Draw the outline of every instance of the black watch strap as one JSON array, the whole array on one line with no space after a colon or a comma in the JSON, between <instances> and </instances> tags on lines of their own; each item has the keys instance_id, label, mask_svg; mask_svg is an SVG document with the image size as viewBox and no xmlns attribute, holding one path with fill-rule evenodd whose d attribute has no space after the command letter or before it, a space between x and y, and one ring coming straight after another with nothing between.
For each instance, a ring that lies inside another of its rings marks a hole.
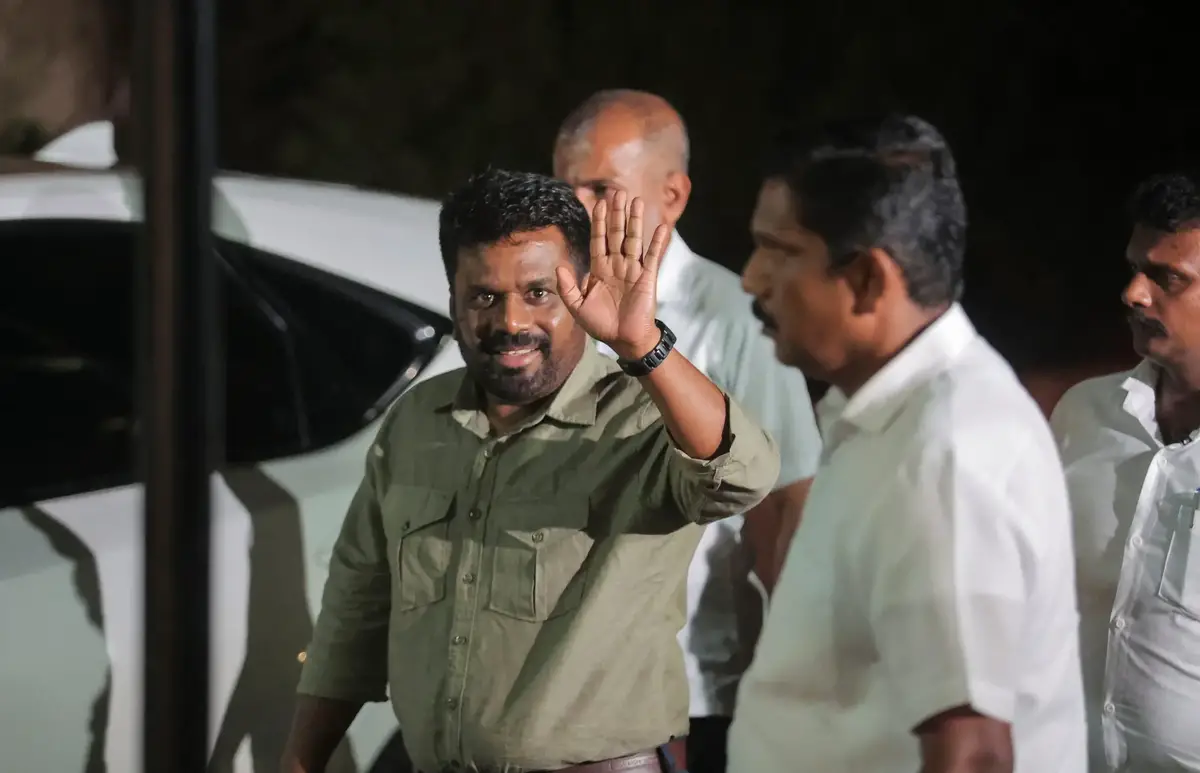
<instances>
[{"instance_id":1,"label":"black watch strap","mask_svg":"<svg viewBox=\"0 0 1200 773\"><path fill-rule=\"evenodd\" d=\"M623 372L634 377L643 377L647 375L662 363L673 349L676 341L676 335L660 320L656 319L655 323L661 332L660 340L654 348L639 360L629 360L619 359L618 363Z\"/></svg>"}]
</instances>

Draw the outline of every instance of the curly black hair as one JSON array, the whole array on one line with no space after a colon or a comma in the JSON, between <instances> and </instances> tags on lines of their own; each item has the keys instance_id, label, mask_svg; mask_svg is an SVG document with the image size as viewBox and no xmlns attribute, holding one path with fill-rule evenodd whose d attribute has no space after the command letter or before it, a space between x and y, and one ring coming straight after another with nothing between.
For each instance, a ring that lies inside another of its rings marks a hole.
<instances>
[{"instance_id":1,"label":"curly black hair","mask_svg":"<svg viewBox=\"0 0 1200 773\"><path fill-rule=\"evenodd\" d=\"M540 174L488 169L469 178L465 184L444 200L439 217L439 238L441 254L448 278L452 283L461 250L483 245L496 244L516 234L555 227L563 234L575 272L581 277L589 270L590 217L571 187L564 182Z\"/></svg>"},{"instance_id":2,"label":"curly black hair","mask_svg":"<svg viewBox=\"0 0 1200 773\"><path fill-rule=\"evenodd\" d=\"M1133 224L1145 226L1158 231L1173 233L1200 227L1200 190L1195 177L1179 172L1172 172L1153 175L1139 183L1126 206Z\"/></svg>"}]
</instances>

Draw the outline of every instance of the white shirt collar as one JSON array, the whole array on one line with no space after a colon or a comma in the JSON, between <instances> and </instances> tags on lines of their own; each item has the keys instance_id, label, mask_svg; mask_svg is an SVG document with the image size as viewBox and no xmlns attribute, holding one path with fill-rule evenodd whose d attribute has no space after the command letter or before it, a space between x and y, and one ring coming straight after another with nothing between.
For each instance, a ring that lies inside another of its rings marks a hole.
<instances>
[{"instance_id":1,"label":"white shirt collar","mask_svg":"<svg viewBox=\"0 0 1200 773\"><path fill-rule=\"evenodd\" d=\"M843 421L867 432L880 432L903 405L910 391L956 358L977 336L976 330L959 304L955 303L869 379L848 399L840 389L831 386L819 409L823 424Z\"/></svg>"},{"instance_id":2,"label":"white shirt collar","mask_svg":"<svg viewBox=\"0 0 1200 773\"><path fill-rule=\"evenodd\" d=\"M689 300L687 281L693 265L698 258L690 249L676 229L672 234L666 253L661 260L657 288L657 299L659 303L674 303Z\"/></svg>"}]
</instances>

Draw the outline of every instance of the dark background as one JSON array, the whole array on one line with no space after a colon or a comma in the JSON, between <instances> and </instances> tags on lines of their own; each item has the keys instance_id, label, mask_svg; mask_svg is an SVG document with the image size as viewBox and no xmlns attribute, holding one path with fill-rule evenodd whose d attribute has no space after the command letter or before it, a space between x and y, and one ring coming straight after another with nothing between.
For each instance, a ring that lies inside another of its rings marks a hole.
<instances>
[{"instance_id":1,"label":"dark background","mask_svg":"<svg viewBox=\"0 0 1200 773\"><path fill-rule=\"evenodd\" d=\"M1190 165L1195 154L1188 141L1198 127L1192 41L1176 4L1013 0L827 1L609 0L220 0L221 162L228 169L343 182L438 197L484 163L549 172L549 152L558 122L577 103L598 87L634 87L657 91L673 102L688 122L692 140L694 196L679 230L697 252L738 270L748 253L747 225L759 181L757 167L764 140L781 124L879 110L913 111L942 128L956 152L972 218L966 305L983 331L1020 370L1124 360L1129 352L1117 297L1126 272L1121 259L1127 230L1120 208L1134 183L1148 173ZM36 15L87 54L75 57L108 94L124 72L130 26L128 0L0 0L0 30L16 15ZM8 110L0 128L23 139L66 127ZM63 6L73 4L95 24L63 32ZM0 65L13 80L11 39Z\"/></svg>"}]
</instances>

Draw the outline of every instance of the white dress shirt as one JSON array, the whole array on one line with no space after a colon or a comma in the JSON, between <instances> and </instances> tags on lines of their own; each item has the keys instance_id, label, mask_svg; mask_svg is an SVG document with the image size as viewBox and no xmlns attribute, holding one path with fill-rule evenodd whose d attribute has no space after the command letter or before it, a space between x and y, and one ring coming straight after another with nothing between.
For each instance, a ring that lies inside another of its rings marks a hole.
<instances>
[{"instance_id":1,"label":"white dress shirt","mask_svg":"<svg viewBox=\"0 0 1200 773\"><path fill-rule=\"evenodd\" d=\"M1016 773L1085 773L1086 736L1078 645L1068 496L1051 433L1040 411L1006 363L979 335L957 304L923 332L849 399L833 389L819 407L827 448L773 598L756 656L742 683L730 737L729 770L735 773L910 773L921 769L919 743L912 729L932 716L962 704L1012 725Z\"/></svg>"},{"instance_id":2,"label":"white dress shirt","mask_svg":"<svg viewBox=\"0 0 1200 773\"><path fill-rule=\"evenodd\" d=\"M750 312L751 297L742 290L738 276L728 269L694 254L676 232L662 261L658 282L658 317L677 335L676 348L759 422L777 442L783 462L777 488L813 476L820 456L820 439L804 375L777 362L772 341L762 334L762 325ZM687 623L679 635L689 681L691 717L732 716L740 678L750 663L761 626L764 595L750 579L753 560L741 539L741 516L708 525L689 570L687 581ZM598 346L612 357L612 350Z\"/></svg>"},{"instance_id":3,"label":"white dress shirt","mask_svg":"<svg viewBox=\"0 0 1200 773\"><path fill-rule=\"evenodd\" d=\"M1067 477L1074 515L1083 661L1093 770L1156 773L1200 770L1200 523L1195 523L1200 488L1200 448L1190 439L1165 446L1155 416L1156 367L1145 361L1132 371L1087 380L1066 392L1051 417Z\"/></svg>"}]
</instances>

